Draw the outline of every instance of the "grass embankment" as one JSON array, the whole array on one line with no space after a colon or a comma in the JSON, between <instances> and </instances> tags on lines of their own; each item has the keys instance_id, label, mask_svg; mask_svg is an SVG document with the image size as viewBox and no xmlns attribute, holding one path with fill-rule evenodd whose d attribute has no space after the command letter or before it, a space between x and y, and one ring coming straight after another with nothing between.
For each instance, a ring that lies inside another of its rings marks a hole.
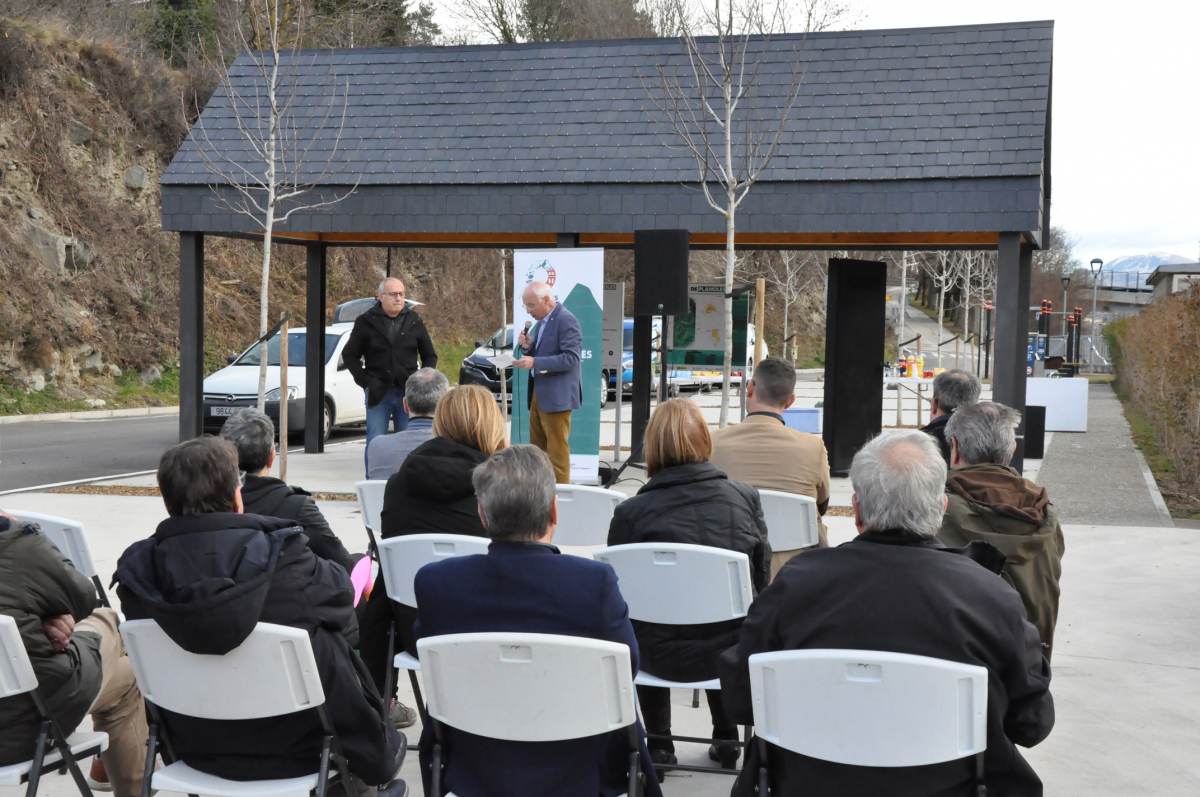
<instances>
[{"instance_id":1,"label":"grass embankment","mask_svg":"<svg viewBox=\"0 0 1200 797\"><path fill-rule=\"evenodd\" d=\"M1114 392L1120 401L1136 445L1141 450L1173 517L1200 521L1200 500L1184 491L1179 482L1179 474L1170 457L1159 446L1154 428L1137 406L1120 387L1119 382L1114 382L1110 374L1097 376L1108 376ZM1103 381L1095 377L1094 381Z\"/></svg>"},{"instance_id":2,"label":"grass embankment","mask_svg":"<svg viewBox=\"0 0 1200 797\"><path fill-rule=\"evenodd\" d=\"M177 371L169 370L159 378L148 383L143 382L137 373L125 373L115 378L80 378L80 384L69 388L73 395L64 395L57 386L51 385L39 392L27 393L16 387L0 382L0 415L17 415L144 407L173 406L179 404L179 379ZM81 393L102 398L103 406L94 405L86 399L74 397Z\"/></svg>"}]
</instances>

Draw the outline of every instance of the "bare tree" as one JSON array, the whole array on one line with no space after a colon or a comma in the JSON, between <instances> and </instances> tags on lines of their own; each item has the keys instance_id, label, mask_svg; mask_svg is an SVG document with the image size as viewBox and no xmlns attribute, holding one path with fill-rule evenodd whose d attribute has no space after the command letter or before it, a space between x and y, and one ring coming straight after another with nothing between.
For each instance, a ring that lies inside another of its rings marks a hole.
<instances>
[{"instance_id":1,"label":"bare tree","mask_svg":"<svg viewBox=\"0 0 1200 797\"><path fill-rule=\"evenodd\" d=\"M222 72L220 99L227 103L244 149L231 153L210 138L202 117L195 126L196 150L205 167L217 179L214 189L218 202L233 212L250 218L263 232L260 297L260 335L267 334L272 238L276 226L285 224L294 213L336 204L357 190L357 179L353 186L328 198L306 203L305 196L340 171L337 158L343 131L349 91L348 78L341 93L339 114L339 87L337 81L327 78L329 103L315 104L305 112L294 108L301 56L297 47L302 39L303 14L289 14L290 4L276 0L247 0L247 22L236 29L237 41L244 54L241 67L253 77L251 84L235 83L228 70ZM267 362L267 340L260 345L258 410L265 408ZM317 140L325 130L333 133L329 149L320 151L320 159L310 158ZM234 189L234 198L216 190L221 187ZM239 157L248 150L249 158Z\"/></svg>"},{"instance_id":2,"label":"bare tree","mask_svg":"<svg viewBox=\"0 0 1200 797\"><path fill-rule=\"evenodd\" d=\"M944 326L945 293L947 288L957 283L961 269L961 262L960 253L952 251L939 251L930 256L926 256L924 260L924 269L938 290L938 334L937 343L938 363L940 367L942 361L941 348Z\"/></svg>"},{"instance_id":3,"label":"bare tree","mask_svg":"<svg viewBox=\"0 0 1200 797\"><path fill-rule=\"evenodd\" d=\"M715 42L699 42L697 26L681 0L675 0L683 29L679 38L687 60L682 70L658 63L659 91L647 90L669 136L666 146L691 153L697 169L699 187L711 209L726 217L724 357L719 427L727 426L732 363L732 293L736 266L735 241L737 208L769 165L798 96L801 76L793 58L790 79L782 97L775 97L778 117L768 122L759 116L759 69L766 54L767 38L753 36L744 25L744 15L734 10L738 0L715 0L714 10L703 17L706 26L715 32Z\"/></svg>"},{"instance_id":4,"label":"bare tree","mask_svg":"<svg viewBox=\"0 0 1200 797\"><path fill-rule=\"evenodd\" d=\"M453 5L452 15L473 34L481 35L498 43L537 42L611 38L634 38L656 36L657 4L664 0L459 0Z\"/></svg>"},{"instance_id":5,"label":"bare tree","mask_svg":"<svg viewBox=\"0 0 1200 797\"><path fill-rule=\"evenodd\" d=\"M810 285L819 278L823 279L827 272L827 263L814 252L781 251L776 253L767 253L763 276L779 293L783 301L783 344L785 353L788 339L790 310L808 291Z\"/></svg>"}]
</instances>

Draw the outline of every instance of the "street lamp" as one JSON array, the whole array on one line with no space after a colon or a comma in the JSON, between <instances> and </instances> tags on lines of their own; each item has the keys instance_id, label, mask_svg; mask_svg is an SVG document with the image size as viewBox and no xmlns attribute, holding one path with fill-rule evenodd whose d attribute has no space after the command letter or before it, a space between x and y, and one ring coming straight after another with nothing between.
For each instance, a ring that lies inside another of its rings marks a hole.
<instances>
[{"instance_id":1,"label":"street lamp","mask_svg":"<svg viewBox=\"0 0 1200 797\"><path fill-rule=\"evenodd\" d=\"M1064 293L1063 302L1063 335L1065 340L1067 333L1068 313L1066 309L1067 307L1068 295L1068 289L1071 279L1068 275L1061 278Z\"/></svg>"},{"instance_id":2,"label":"street lamp","mask_svg":"<svg viewBox=\"0 0 1200 797\"><path fill-rule=\"evenodd\" d=\"M1103 265L1103 260L1099 258L1095 258L1090 261L1090 266L1093 276L1093 307L1091 317L1089 340L1089 361L1090 373L1095 373L1094 363L1094 359L1096 351L1094 343L1094 337L1097 307L1097 295L1098 281Z\"/></svg>"}]
</instances>

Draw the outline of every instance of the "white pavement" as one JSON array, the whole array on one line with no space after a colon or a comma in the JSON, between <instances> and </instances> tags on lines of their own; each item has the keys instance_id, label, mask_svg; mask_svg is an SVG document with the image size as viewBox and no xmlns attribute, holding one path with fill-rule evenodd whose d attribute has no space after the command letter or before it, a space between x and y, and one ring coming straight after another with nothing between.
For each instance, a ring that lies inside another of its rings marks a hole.
<instances>
[{"instance_id":1,"label":"white pavement","mask_svg":"<svg viewBox=\"0 0 1200 797\"><path fill-rule=\"evenodd\" d=\"M1046 743L1024 753L1046 784L1046 795L1200 795L1200 580L1200 533L1184 529L1073 525L1065 527L1066 549L1052 689L1056 699L1058 724ZM74 517L85 522L97 564L106 585L119 555L129 544L150 534L166 514L159 498L38 493L0 497L0 506ZM292 455L289 481L320 492L351 492L362 471L362 443L331 446L324 456ZM669 775L663 790L670 797L725 797L732 783L728 776L681 773ZM352 552L365 550L367 540L355 502L319 502L333 529ZM689 692L674 693L674 731L699 737L711 731L706 707L691 709ZM420 725L406 731L412 747L402 773L414 795L421 795L416 750ZM76 792L70 778L51 775L42 780L41 794L50 797L72 797ZM829 517L830 540L835 546L854 537L852 518ZM681 762L709 766L704 746L680 744ZM849 506L850 484L835 479L832 506ZM630 468L618 490L634 493L645 473ZM801 382L801 402L820 400L820 382ZM700 396L705 413L715 424L717 396ZM25 790L0 786L0 797L21 797ZM401 679L401 699L412 705L407 679ZM1059 434L1048 441L1049 449L1076 436ZM568 553L588 555L589 549L564 549ZM136 482L153 485L153 478L141 478ZM1027 475L1040 463L1028 462Z\"/></svg>"}]
</instances>

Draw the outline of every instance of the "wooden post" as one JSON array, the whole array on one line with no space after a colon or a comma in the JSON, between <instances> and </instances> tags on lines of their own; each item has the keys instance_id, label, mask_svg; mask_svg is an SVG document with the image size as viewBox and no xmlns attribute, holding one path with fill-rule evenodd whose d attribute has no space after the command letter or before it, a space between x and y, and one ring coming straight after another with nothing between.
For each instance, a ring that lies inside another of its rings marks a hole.
<instances>
[{"instance_id":1,"label":"wooden post","mask_svg":"<svg viewBox=\"0 0 1200 797\"><path fill-rule=\"evenodd\" d=\"M960 345L962 341L961 335L956 335L955 340L956 351L955 356L955 363L956 369L960 368Z\"/></svg>"},{"instance_id":2,"label":"wooden post","mask_svg":"<svg viewBox=\"0 0 1200 797\"><path fill-rule=\"evenodd\" d=\"M916 386L917 408L917 427L923 426L923 410L922 406L923 390L923 385L918 382ZM918 336L917 345L917 367L919 372L916 375L918 379L924 379L923 375L924 367L922 362L923 350L922 346L923 340Z\"/></svg>"},{"instance_id":3,"label":"wooden post","mask_svg":"<svg viewBox=\"0 0 1200 797\"><path fill-rule=\"evenodd\" d=\"M765 298L766 284L765 279L759 278L756 282L756 304L755 315L756 335L754 351L754 364L757 365L761 360L763 356L765 316Z\"/></svg>"},{"instance_id":4,"label":"wooden post","mask_svg":"<svg viewBox=\"0 0 1200 797\"><path fill-rule=\"evenodd\" d=\"M505 249L500 249L501 311L501 324L500 328L501 342L501 356L503 353L503 349L506 338L507 315L506 286L506 262ZM504 432L506 440L511 440L508 418L508 407L506 373L506 368L497 368L501 391L501 410L504 421ZM515 328L513 353L515 354Z\"/></svg>"},{"instance_id":5,"label":"wooden post","mask_svg":"<svg viewBox=\"0 0 1200 797\"><path fill-rule=\"evenodd\" d=\"M288 330L289 328L286 311L281 329L280 352L279 423L278 433L279 441L279 477L282 481L286 481L287 475L288 432L288 406L289 402L288 385Z\"/></svg>"}]
</instances>

